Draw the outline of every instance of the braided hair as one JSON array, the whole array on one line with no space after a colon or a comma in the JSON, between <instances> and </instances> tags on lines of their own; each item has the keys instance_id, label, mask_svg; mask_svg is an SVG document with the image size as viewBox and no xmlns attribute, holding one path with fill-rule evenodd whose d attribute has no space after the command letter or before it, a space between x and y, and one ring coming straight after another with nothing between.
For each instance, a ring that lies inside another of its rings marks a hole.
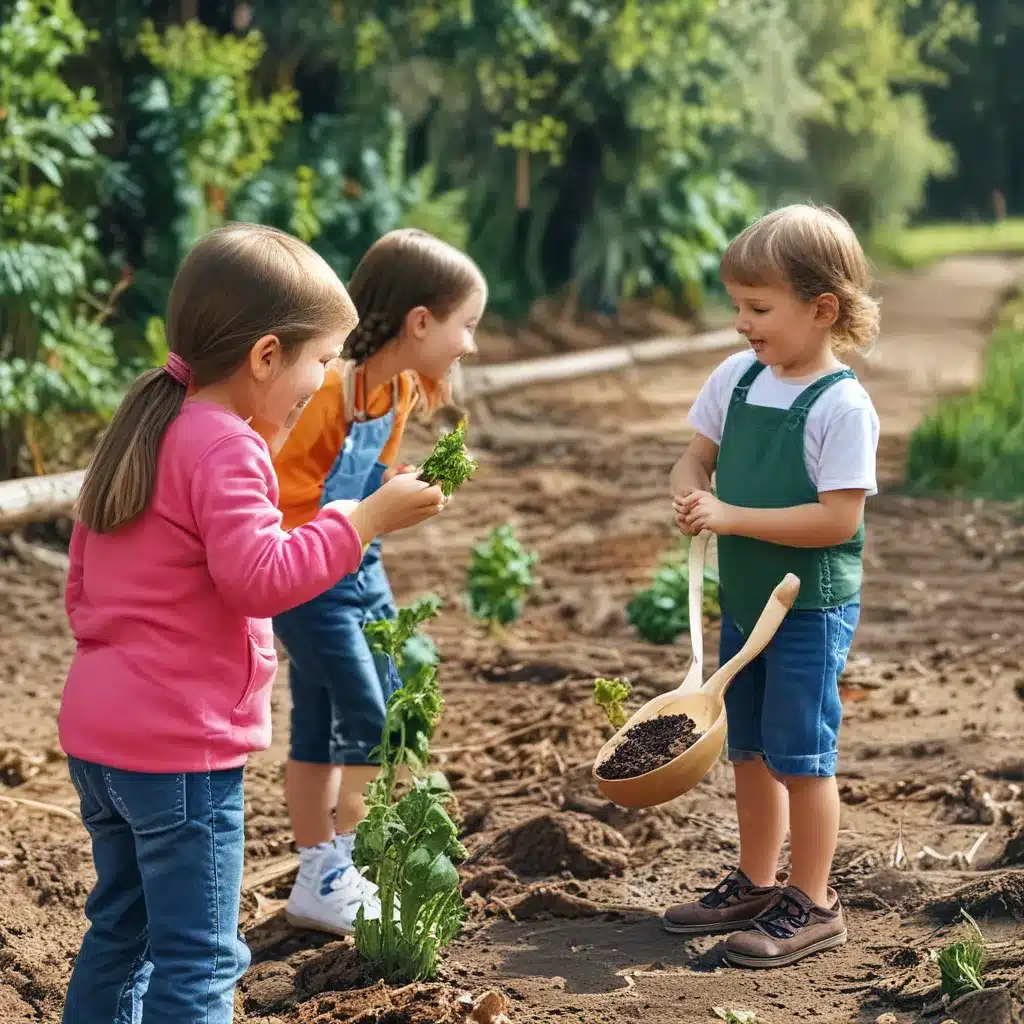
<instances>
[{"instance_id":1,"label":"braided hair","mask_svg":"<svg viewBox=\"0 0 1024 1024\"><path fill-rule=\"evenodd\" d=\"M344 351L345 357L359 364L364 362L399 332L400 326L395 324L392 317L383 312L371 312L359 321L348 337Z\"/></svg>"},{"instance_id":2,"label":"braided hair","mask_svg":"<svg viewBox=\"0 0 1024 1024\"><path fill-rule=\"evenodd\" d=\"M360 365L402 332L408 312L418 307L426 307L437 319L444 319L476 289L485 287L480 269L465 253L424 231L410 228L394 230L383 236L369 249L353 272L348 289L360 319L346 341L344 356Z\"/></svg>"}]
</instances>

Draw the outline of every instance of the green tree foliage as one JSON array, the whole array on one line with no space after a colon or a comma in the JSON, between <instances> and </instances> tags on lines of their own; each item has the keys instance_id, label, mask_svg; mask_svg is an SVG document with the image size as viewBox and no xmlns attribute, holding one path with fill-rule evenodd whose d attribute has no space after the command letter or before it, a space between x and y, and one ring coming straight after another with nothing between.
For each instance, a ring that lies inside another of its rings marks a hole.
<instances>
[{"instance_id":1,"label":"green tree foliage","mask_svg":"<svg viewBox=\"0 0 1024 1024\"><path fill-rule=\"evenodd\" d=\"M220 34L196 22L170 26L161 33L147 20L133 43L146 64L130 96L136 130L124 163L124 199L136 216L156 212L155 222L142 242L141 269L135 286L148 315L161 313L170 280L182 256L202 234L222 223L232 212L232 203L249 181L268 163L287 123L299 120L298 95L287 87L261 95L254 82L256 69L265 53L265 43L255 30L241 37Z\"/></svg>"},{"instance_id":2,"label":"green tree foliage","mask_svg":"<svg viewBox=\"0 0 1024 1024\"><path fill-rule=\"evenodd\" d=\"M974 22L970 9L956 0L935 0L918 30L911 26L924 0L788 0L790 20L803 34L803 46L795 65L796 74L818 99L804 114L803 146L783 161L769 159L752 169L765 180L771 197L782 200L811 197L835 205L861 229L898 224L922 207L929 178L950 174L955 164L953 151L930 134L926 109L919 88L946 83L944 61L952 42L973 38Z\"/></svg>"},{"instance_id":3,"label":"green tree foliage","mask_svg":"<svg viewBox=\"0 0 1024 1024\"><path fill-rule=\"evenodd\" d=\"M0 405L16 450L23 418L49 409L103 407L128 371L159 356L165 345L159 330L170 280L184 252L202 232L230 217L274 223L313 243L344 279L376 237L396 226L417 225L471 251L490 280L490 309L519 315L537 298L564 290L567 305L613 312L620 299L649 296L685 311L699 306L728 239L767 204L806 198L833 203L864 230L901 224L932 193L952 212L985 211L1000 188L1011 206L1024 200L1024 151L1018 139L1024 92L1012 60L1024 39L1024 17L1010 0L448 0L333 0L185 3L162 0L77 0L78 18L69 0L0 0L0 36L9 50L0 68L0 179L2 185ZM108 278L121 280L113 316ZM75 86L64 74L72 57Z\"/></svg>"},{"instance_id":4,"label":"green tree foliage","mask_svg":"<svg viewBox=\"0 0 1024 1024\"><path fill-rule=\"evenodd\" d=\"M118 384L111 333L103 323L108 313L103 297L112 291L102 279L103 267L97 245L97 195L105 165L95 143L111 133L92 88L75 88L64 79L64 65L85 52L90 36L67 0L16 0L0 23L0 480L15 473L27 421L53 412L105 408L116 398Z\"/></svg>"},{"instance_id":5,"label":"green tree foliage","mask_svg":"<svg viewBox=\"0 0 1024 1024\"><path fill-rule=\"evenodd\" d=\"M935 215L947 217L988 217L994 210L994 192L1000 191L1009 210L1024 214L1024 134L1019 130L1024 121L1024 75L1019 64L1024 47L1024 6L1016 0L972 0L978 27L976 40L956 40L946 64L950 73L949 87L929 87L924 90L935 133L958 153L958 174L932 183L929 204Z\"/></svg>"}]
</instances>

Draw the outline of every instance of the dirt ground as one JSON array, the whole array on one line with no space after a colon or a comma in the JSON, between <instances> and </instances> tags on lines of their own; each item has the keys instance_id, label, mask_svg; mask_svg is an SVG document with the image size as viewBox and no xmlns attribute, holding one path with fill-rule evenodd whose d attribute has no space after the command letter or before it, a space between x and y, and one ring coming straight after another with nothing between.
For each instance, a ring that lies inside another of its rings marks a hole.
<instances>
[{"instance_id":1,"label":"dirt ground","mask_svg":"<svg viewBox=\"0 0 1024 1024\"><path fill-rule=\"evenodd\" d=\"M669 806L625 812L599 797L589 769L607 731L588 698L595 675L627 675L642 699L678 684L689 663L689 646L655 647L638 641L625 620L624 604L673 544L666 475L684 440L687 404L719 355L530 390L494 401L475 438L483 468L441 518L385 543L386 560L399 601L433 590L447 601L430 631L441 649L446 708L435 759L452 783L470 857L462 870L472 914L434 986L360 988L349 945L287 928L281 917L292 847L281 796L288 698L283 669L275 700L275 743L247 771L247 884L242 907L254 965L239 988L239 1021L286 1024L433 1024L464 1019L455 998L496 988L508 996L513 1023L706 1024L716 1007L755 1010L762 1024L941 1021L936 968L929 960L962 905L981 922L991 953L990 979L1024 996L1024 640L1024 524L1008 507L903 498L897 486L906 436L937 392L968 387L979 369L986 331L1000 292L1022 267L994 259L956 261L884 282L884 336L870 365L858 367L880 410L885 493L870 502L863 620L843 683L845 708L840 779L844 810L834 881L847 906L851 940L847 946L783 971L761 973L724 967L716 939L685 940L662 933L658 916L667 903L694 897L735 864L737 841L729 768L720 763L697 789ZM0 568L0 1022L56 1021L80 936L92 865L54 729L61 684L72 648L63 618L59 579L6 554ZM468 548L506 518L539 556L539 582L522 619L498 640L460 610ZM1003 1024L1001 1011L976 1009L976 1024ZM414 431L407 454L422 455L430 438ZM718 631L709 623L704 640L713 669Z\"/></svg>"}]
</instances>

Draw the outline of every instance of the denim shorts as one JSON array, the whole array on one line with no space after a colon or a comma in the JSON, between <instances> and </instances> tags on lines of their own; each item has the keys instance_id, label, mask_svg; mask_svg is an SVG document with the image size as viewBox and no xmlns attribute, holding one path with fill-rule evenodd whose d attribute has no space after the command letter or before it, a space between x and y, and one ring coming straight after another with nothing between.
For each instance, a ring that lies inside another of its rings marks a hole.
<instances>
[{"instance_id":1,"label":"denim shorts","mask_svg":"<svg viewBox=\"0 0 1024 1024\"><path fill-rule=\"evenodd\" d=\"M292 706L290 720L290 759L306 763L344 765L370 765L370 752L381 743L387 700L402 683L390 658L372 653L363 633L363 624L377 619L394 617L394 608L386 598L366 608L338 598L330 592L274 618L274 628L287 650Z\"/></svg>"},{"instance_id":2,"label":"denim shorts","mask_svg":"<svg viewBox=\"0 0 1024 1024\"><path fill-rule=\"evenodd\" d=\"M830 777L836 774L838 736L843 715L837 682L845 666L859 618L861 604L857 601L829 609L799 609L790 611L766 649L735 677L725 696L729 759L734 762L762 758L772 771L783 776ZM729 617L723 614L720 645L720 665L738 652L746 639Z\"/></svg>"}]
</instances>

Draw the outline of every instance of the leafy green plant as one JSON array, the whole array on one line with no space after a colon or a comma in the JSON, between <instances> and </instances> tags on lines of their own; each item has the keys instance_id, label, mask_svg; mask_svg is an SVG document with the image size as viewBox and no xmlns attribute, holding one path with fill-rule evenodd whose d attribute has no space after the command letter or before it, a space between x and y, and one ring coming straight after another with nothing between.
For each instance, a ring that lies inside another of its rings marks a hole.
<instances>
[{"instance_id":1,"label":"leafy green plant","mask_svg":"<svg viewBox=\"0 0 1024 1024\"><path fill-rule=\"evenodd\" d=\"M726 1024L764 1024L754 1011L748 1010L738 1010L719 1007L715 1007L712 1012L720 1019L726 1022Z\"/></svg>"},{"instance_id":2,"label":"leafy green plant","mask_svg":"<svg viewBox=\"0 0 1024 1024\"><path fill-rule=\"evenodd\" d=\"M463 211L464 191L439 189L437 168L429 163L410 174L406 166L406 134L410 127L395 106L367 108L356 102L339 114L318 114L288 129L273 161L261 170L241 192L231 211L240 219L273 224L298 235L314 247L343 279L348 277L364 251L384 233L398 227L419 227L462 249L466 247L469 232Z\"/></svg>"},{"instance_id":3,"label":"leafy green plant","mask_svg":"<svg viewBox=\"0 0 1024 1024\"><path fill-rule=\"evenodd\" d=\"M684 544L664 561L655 574L650 587L637 593L627 606L627 617L630 623L643 638L651 643L663 645L671 644L683 633L690 629L689 614L689 573L687 561L688 545ZM702 613L712 619L720 616L717 594L717 576L710 567L705 567L703 580Z\"/></svg>"},{"instance_id":4,"label":"leafy green plant","mask_svg":"<svg viewBox=\"0 0 1024 1024\"><path fill-rule=\"evenodd\" d=\"M112 333L105 324L121 291L131 282L128 278L114 286L103 279L105 268L98 243L98 199L106 163L96 143L112 133L91 87L73 88L63 77L64 64L85 55L91 36L67 0L15 0L0 21L0 480L16 474L27 422L62 411L107 411L117 403L122 375L118 373Z\"/></svg>"},{"instance_id":5,"label":"leafy green plant","mask_svg":"<svg viewBox=\"0 0 1024 1024\"><path fill-rule=\"evenodd\" d=\"M384 979L411 981L433 977L441 950L457 935L466 916L456 864L467 855L458 838L457 828L445 809L450 795L442 776L428 774L429 746L444 707L434 664L424 664L407 675L404 685L388 701L381 743L371 756L382 764L379 775L366 789L367 815L356 829L354 863L378 884L381 912L379 920L366 920L361 909L357 918L355 940L358 951ZM406 670L410 667L403 653L421 623L437 612L441 602L435 597L427 597L400 611L396 620L371 623L364 629L375 649L394 657ZM403 767L413 773L412 786L396 801L396 786Z\"/></svg>"},{"instance_id":6,"label":"leafy green plant","mask_svg":"<svg viewBox=\"0 0 1024 1024\"><path fill-rule=\"evenodd\" d=\"M472 549L467 575L468 609L474 617L499 626L515 621L520 615L525 597L535 584L532 570L538 557L535 553L527 553L522 550L511 524L505 523L494 528L485 541Z\"/></svg>"},{"instance_id":7,"label":"leafy green plant","mask_svg":"<svg viewBox=\"0 0 1024 1024\"><path fill-rule=\"evenodd\" d=\"M477 461L470 456L465 447L467 424L463 419L455 429L442 435L438 440L421 467L420 478L430 483L439 485L444 495L449 496L464 483L472 477L478 467Z\"/></svg>"},{"instance_id":8,"label":"leafy green plant","mask_svg":"<svg viewBox=\"0 0 1024 1024\"><path fill-rule=\"evenodd\" d=\"M150 115L145 134L154 142L169 147L168 156L178 164L180 186L190 194L184 208L190 222L182 237L185 250L201 235L224 221L232 198L269 161L287 123L299 120L298 95L291 89L277 89L264 98L255 94L254 73L267 48L260 33L253 31L242 37L222 36L193 20L183 25L171 25L159 34L151 22L144 23L137 39L140 51L160 74L150 80L144 108Z\"/></svg>"},{"instance_id":9,"label":"leafy green plant","mask_svg":"<svg viewBox=\"0 0 1024 1024\"><path fill-rule=\"evenodd\" d=\"M223 34L194 20L160 29L143 20L134 40L120 45L132 59L133 75L124 82L128 136L111 178L114 205L124 222L117 236L127 235L126 256L137 267L129 307L140 334L149 317L163 314L171 281L183 256L201 235L231 219L262 221L234 208L250 183L271 160L288 125L299 120L298 94L288 86L264 90L261 72L267 49L260 33ZM299 211L295 221L278 225L301 234L309 227ZM288 171L302 188L304 177L294 165Z\"/></svg>"},{"instance_id":10,"label":"leafy green plant","mask_svg":"<svg viewBox=\"0 0 1024 1024\"><path fill-rule=\"evenodd\" d=\"M967 912L962 910L961 914L969 926L965 936L938 951L933 951L932 957L939 967L942 993L952 1000L971 991L981 990L985 987L982 976L987 960L987 954L984 937L975 921Z\"/></svg>"},{"instance_id":11,"label":"leafy green plant","mask_svg":"<svg viewBox=\"0 0 1024 1024\"><path fill-rule=\"evenodd\" d=\"M441 598L431 593L417 599L410 605L399 608L395 619L376 620L365 625L363 631L372 649L376 652L387 654L397 662L401 659L404 646L415 635L422 624L437 615L443 605Z\"/></svg>"},{"instance_id":12,"label":"leafy green plant","mask_svg":"<svg viewBox=\"0 0 1024 1024\"><path fill-rule=\"evenodd\" d=\"M617 729L621 728L628 719L625 709L625 704L632 692L632 684L624 678L599 678L595 681L593 698L595 703L605 711L611 725Z\"/></svg>"},{"instance_id":13,"label":"leafy green plant","mask_svg":"<svg viewBox=\"0 0 1024 1024\"><path fill-rule=\"evenodd\" d=\"M574 281L599 304L612 305L619 300L651 295L658 288L668 293L678 308L691 309L699 306L704 291L717 285L717 266L730 238L750 222L758 211L753 191L729 171L710 172L700 170L685 154L674 154L664 169L645 168L619 185L610 174L601 185L591 216L583 223L573 256Z\"/></svg>"},{"instance_id":14,"label":"leafy green plant","mask_svg":"<svg viewBox=\"0 0 1024 1024\"><path fill-rule=\"evenodd\" d=\"M355 942L360 953L387 981L410 981L427 979L435 975L439 954L458 934L466 915L456 863L465 858L467 852L457 838L457 828L444 807L450 793L435 786L431 780L415 779L410 790L395 804L370 803L367 816L357 828L353 860L362 869L373 868L381 905L380 920L367 921L361 908L356 921Z\"/></svg>"}]
</instances>

